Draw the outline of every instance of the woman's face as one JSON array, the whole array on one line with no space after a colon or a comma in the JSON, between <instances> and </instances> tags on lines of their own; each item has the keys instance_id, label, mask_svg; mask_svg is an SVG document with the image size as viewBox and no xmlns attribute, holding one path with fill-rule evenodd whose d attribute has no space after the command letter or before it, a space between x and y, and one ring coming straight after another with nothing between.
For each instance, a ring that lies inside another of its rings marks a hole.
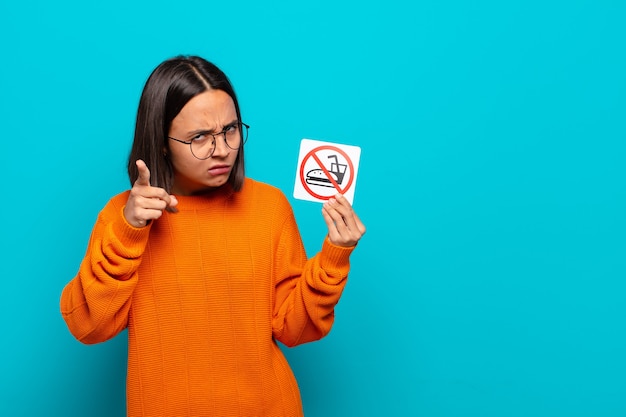
<instances>
[{"instance_id":1,"label":"woman's face","mask_svg":"<svg viewBox=\"0 0 626 417\"><path fill-rule=\"evenodd\" d=\"M224 134L220 132L239 128L237 116L233 100L227 93L221 90L209 90L192 98L172 121L169 133L169 137L188 142L193 140L197 142L192 145L197 156L206 157L213 141L215 145L212 155L206 159L198 159L192 152L189 145L170 139L170 157L174 172L174 177L172 193L180 195L190 195L209 191L226 183L233 168L238 152L227 146Z\"/></svg>"}]
</instances>

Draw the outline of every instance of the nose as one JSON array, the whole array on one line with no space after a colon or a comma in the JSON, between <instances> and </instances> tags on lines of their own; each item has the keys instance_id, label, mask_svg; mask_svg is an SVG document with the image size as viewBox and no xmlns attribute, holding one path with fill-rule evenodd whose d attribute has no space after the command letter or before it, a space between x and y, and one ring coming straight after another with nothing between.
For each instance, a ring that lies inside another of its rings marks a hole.
<instances>
[{"instance_id":1,"label":"nose","mask_svg":"<svg viewBox=\"0 0 626 417\"><path fill-rule=\"evenodd\" d=\"M215 148L212 157L220 157L227 156L231 149L227 146L226 141L225 133L221 133L214 136L214 143Z\"/></svg>"}]
</instances>

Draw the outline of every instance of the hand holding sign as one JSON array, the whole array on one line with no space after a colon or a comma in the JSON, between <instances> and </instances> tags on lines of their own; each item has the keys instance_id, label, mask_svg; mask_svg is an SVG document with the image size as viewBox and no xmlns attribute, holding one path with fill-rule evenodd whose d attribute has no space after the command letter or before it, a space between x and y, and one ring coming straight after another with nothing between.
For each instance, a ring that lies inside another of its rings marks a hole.
<instances>
[{"instance_id":1,"label":"hand holding sign","mask_svg":"<svg viewBox=\"0 0 626 417\"><path fill-rule=\"evenodd\" d=\"M348 247L355 246L366 231L365 227L358 217L345 197L338 193L335 197L329 199L322 207L322 214L329 230L328 237L332 244L339 246Z\"/></svg>"},{"instance_id":2,"label":"hand holding sign","mask_svg":"<svg viewBox=\"0 0 626 417\"><path fill-rule=\"evenodd\" d=\"M163 210L170 208L174 208L178 203L174 195L170 195L162 188L150 186L150 172L143 160L137 160L136 163L139 173L138 177L131 190L125 207L123 213L127 222L134 227L141 227L146 226L149 221L157 219L161 217Z\"/></svg>"},{"instance_id":3,"label":"hand holding sign","mask_svg":"<svg viewBox=\"0 0 626 417\"><path fill-rule=\"evenodd\" d=\"M334 245L348 247L355 246L365 232L365 227L352 208L360 154L360 147L344 145L307 139L302 139L293 197L300 199L317 202L323 202L322 214L328 228L328 238Z\"/></svg>"}]
</instances>

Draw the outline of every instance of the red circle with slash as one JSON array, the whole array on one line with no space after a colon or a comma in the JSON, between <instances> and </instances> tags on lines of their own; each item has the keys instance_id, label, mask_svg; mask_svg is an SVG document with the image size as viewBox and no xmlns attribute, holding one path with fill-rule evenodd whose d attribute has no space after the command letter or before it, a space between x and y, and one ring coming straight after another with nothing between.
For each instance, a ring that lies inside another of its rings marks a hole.
<instances>
[{"instance_id":1,"label":"red circle with slash","mask_svg":"<svg viewBox=\"0 0 626 417\"><path fill-rule=\"evenodd\" d=\"M313 149L304 156L300 169L300 177L301 183L307 192L314 197L321 200L329 200L332 196L324 196L315 192L308 186L304 177L304 168L309 158L313 158L317 163L334 188L336 189L338 193L344 194L350 187L353 181L353 173L354 171L352 162L346 153L341 149L331 146L325 145ZM342 155L346 159L350 172L350 177L348 182L343 190L323 164L315 153L324 150L330 150L335 151Z\"/></svg>"}]
</instances>

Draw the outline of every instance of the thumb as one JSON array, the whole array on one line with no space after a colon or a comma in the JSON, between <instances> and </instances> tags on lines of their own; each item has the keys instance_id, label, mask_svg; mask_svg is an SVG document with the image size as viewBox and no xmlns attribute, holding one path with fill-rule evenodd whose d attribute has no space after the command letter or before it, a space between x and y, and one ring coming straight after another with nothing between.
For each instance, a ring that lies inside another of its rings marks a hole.
<instances>
[{"instance_id":1,"label":"thumb","mask_svg":"<svg viewBox=\"0 0 626 417\"><path fill-rule=\"evenodd\" d=\"M135 183L136 185L145 186L150 186L150 172L147 166L143 160L139 159L136 161L136 165L138 169L138 177Z\"/></svg>"}]
</instances>

